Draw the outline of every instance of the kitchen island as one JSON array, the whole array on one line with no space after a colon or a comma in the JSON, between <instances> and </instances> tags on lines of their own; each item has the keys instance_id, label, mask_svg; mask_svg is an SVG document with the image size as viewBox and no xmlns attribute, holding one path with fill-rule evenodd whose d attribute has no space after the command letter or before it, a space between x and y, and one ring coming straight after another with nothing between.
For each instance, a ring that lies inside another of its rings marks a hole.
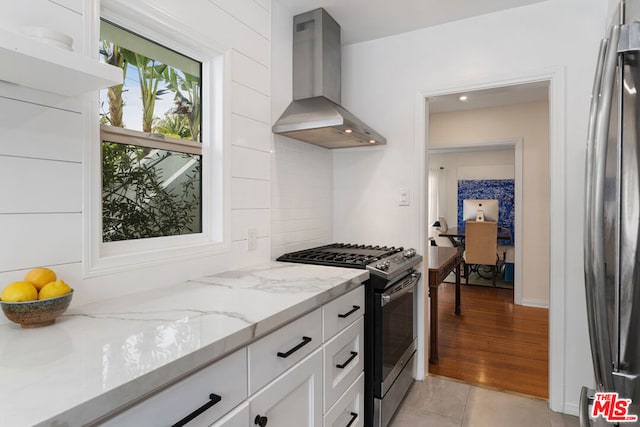
<instances>
[{"instance_id":1,"label":"kitchen island","mask_svg":"<svg viewBox=\"0 0 640 427\"><path fill-rule=\"evenodd\" d=\"M360 286L368 277L368 271L364 270L273 262L265 266L226 272L159 288L151 292L138 293L77 307L72 302L69 310L52 325L34 329L22 329L16 324L0 324L0 407L3 425L19 426L36 425L76 426L86 424L141 399L240 348L299 317Z\"/></svg>"}]
</instances>

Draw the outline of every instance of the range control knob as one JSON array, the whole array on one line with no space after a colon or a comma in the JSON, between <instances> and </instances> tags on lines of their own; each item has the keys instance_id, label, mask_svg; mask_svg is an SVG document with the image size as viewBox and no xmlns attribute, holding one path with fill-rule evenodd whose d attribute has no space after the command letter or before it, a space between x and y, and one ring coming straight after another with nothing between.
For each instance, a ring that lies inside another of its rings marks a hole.
<instances>
[{"instance_id":1,"label":"range control knob","mask_svg":"<svg viewBox=\"0 0 640 427\"><path fill-rule=\"evenodd\" d=\"M375 268L379 270L384 271L388 268L389 264L388 264L384 262L378 262L377 264L376 262Z\"/></svg>"},{"instance_id":2,"label":"range control knob","mask_svg":"<svg viewBox=\"0 0 640 427\"><path fill-rule=\"evenodd\" d=\"M403 252L404 257L409 258L410 258L416 255L416 250L412 248L408 249Z\"/></svg>"}]
</instances>

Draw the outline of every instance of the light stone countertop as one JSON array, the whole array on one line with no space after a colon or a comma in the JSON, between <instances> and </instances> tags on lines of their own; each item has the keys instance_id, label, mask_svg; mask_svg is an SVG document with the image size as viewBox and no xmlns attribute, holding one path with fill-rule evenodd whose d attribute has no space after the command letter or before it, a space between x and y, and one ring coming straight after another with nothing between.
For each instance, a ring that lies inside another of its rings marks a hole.
<instances>
[{"instance_id":1,"label":"light stone countertop","mask_svg":"<svg viewBox=\"0 0 640 427\"><path fill-rule=\"evenodd\" d=\"M77 307L73 305L53 325L32 329L23 329L12 323L0 325L0 424L15 427L37 425L62 427L82 425L145 395L236 349L343 294L357 287L369 277L365 270L274 262L265 266L221 273L146 292Z\"/></svg>"}]
</instances>

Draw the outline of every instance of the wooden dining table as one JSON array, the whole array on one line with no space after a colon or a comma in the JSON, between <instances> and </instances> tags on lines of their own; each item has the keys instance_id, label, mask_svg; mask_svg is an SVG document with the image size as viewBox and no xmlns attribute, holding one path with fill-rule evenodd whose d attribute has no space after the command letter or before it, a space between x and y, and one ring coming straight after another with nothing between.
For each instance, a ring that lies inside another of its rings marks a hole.
<instances>
[{"instance_id":1,"label":"wooden dining table","mask_svg":"<svg viewBox=\"0 0 640 427\"><path fill-rule=\"evenodd\" d=\"M439 232L441 237L447 237L450 239L454 246L462 246L461 241L455 239L464 239L466 235L465 225L461 227L452 227L443 232ZM511 240L512 236L510 231L508 228L497 226L497 240Z\"/></svg>"},{"instance_id":2,"label":"wooden dining table","mask_svg":"<svg viewBox=\"0 0 640 427\"><path fill-rule=\"evenodd\" d=\"M429 246L427 253L426 260L428 271L428 285L430 301L430 329L429 362L433 364L439 364L438 347L438 288L447 276L455 269L456 282L455 285L455 307L454 311L456 315L460 315L460 283L462 256L462 251L457 247L447 247Z\"/></svg>"}]
</instances>

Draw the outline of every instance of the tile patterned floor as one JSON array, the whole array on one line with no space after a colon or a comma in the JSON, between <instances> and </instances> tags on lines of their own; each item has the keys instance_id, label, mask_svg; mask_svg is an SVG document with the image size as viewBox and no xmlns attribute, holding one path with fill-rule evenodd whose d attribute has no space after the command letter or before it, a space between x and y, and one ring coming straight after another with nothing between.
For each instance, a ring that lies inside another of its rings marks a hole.
<instances>
[{"instance_id":1,"label":"tile patterned floor","mask_svg":"<svg viewBox=\"0 0 640 427\"><path fill-rule=\"evenodd\" d=\"M415 381L391 422L390 427L416 427L421 426L456 427L579 427L579 422L577 417L556 413L550 410L546 400L492 390L436 376L429 376L423 381Z\"/></svg>"}]
</instances>

